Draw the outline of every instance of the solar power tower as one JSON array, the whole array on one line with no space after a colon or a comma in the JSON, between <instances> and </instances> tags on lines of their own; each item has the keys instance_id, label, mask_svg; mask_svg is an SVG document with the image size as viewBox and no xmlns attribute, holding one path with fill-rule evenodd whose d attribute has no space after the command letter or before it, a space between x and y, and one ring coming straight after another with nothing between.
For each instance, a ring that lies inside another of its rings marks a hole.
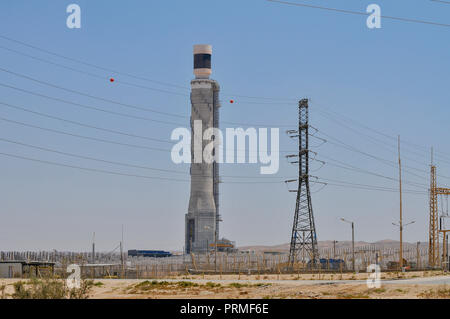
<instances>
[{"instance_id":1,"label":"solar power tower","mask_svg":"<svg viewBox=\"0 0 450 319\"><path fill-rule=\"evenodd\" d=\"M186 253L207 253L211 245L216 246L219 236L219 164L215 161L209 163L203 160L203 151L208 144L214 141L213 136L208 139L203 138L206 130L219 127L219 110L220 106L219 95L220 87L218 82L209 78L212 73L211 65L212 45L194 45L194 69L195 79L191 81L191 127L192 131L191 148L191 155L192 159L190 171L191 179L190 197L188 211L185 217L185 245Z\"/></svg>"}]
</instances>

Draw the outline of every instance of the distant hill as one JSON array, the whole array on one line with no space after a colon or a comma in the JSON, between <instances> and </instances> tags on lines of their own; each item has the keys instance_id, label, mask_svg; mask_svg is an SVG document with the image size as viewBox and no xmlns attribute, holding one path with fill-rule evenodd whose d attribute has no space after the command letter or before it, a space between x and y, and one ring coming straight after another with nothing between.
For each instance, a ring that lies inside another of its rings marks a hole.
<instances>
[{"instance_id":1,"label":"distant hill","mask_svg":"<svg viewBox=\"0 0 450 319\"><path fill-rule=\"evenodd\" d=\"M290 243L284 243L286 244L276 245L271 246L269 245L262 245L244 246L238 248L241 250L247 250L260 252L264 251L285 252L289 251ZM384 240L377 241L375 242L355 241L355 248L360 248L366 246L374 246L378 248L399 248L399 241L388 239ZM353 243L350 241L337 241L336 245L336 249L351 248ZM319 249L333 249L333 241L319 241L318 243ZM417 243L412 243L404 242L403 244L405 249L409 247L416 247ZM424 248L428 247L428 242L420 242L420 248Z\"/></svg>"}]
</instances>

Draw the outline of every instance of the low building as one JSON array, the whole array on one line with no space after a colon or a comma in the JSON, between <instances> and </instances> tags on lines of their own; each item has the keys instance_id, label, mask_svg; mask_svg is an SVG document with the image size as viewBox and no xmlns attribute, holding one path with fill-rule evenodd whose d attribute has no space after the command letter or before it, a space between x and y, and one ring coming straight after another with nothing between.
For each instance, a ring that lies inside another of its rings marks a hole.
<instances>
[{"instance_id":1,"label":"low building","mask_svg":"<svg viewBox=\"0 0 450 319\"><path fill-rule=\"evenodd\" d=\"M0 278L17 278L22 277L23 271L22 262L18 261L4 261L0 262Z\"/></svg>"},{"instance_id":2,"label":"low building","mask_svg":"<svg viewBox=\"0 0 450 319\"><path fill-rule=\"evenodd\" d=\"M209 250L209 252L211 252L215 250L215 245L217 245L217 251L221 252L225 252L232 253L237 251L236 247L236 243L229 240L225 238L223 238L219 240L218 239L217 243L210 243L208 248Z\"/></svg>"},{"instance_id":3,"label":"low building","mask_svg":"<svg viewBox=\"0 0 450 319\"><path fill-rule=\"evenodd\" d=\"M172 253L166 251L156 250L128 250L128 256L131 257L152 257L156 258L167 257L171 257L172 255Z\"/></svg>"},{"instance_id":4,"label":"low building","mask_svg":"<svg viewBox=\"0 0 450 319\"><path fill-rule=\"evenodd\" d=\"M0 278L17 278L30 277L34 276L38 277L44 274L49 274L53 275L54 271L54 262L29 261L19 261L13 260L11 261L0 261Z\"/></svg>"}]
</instances>

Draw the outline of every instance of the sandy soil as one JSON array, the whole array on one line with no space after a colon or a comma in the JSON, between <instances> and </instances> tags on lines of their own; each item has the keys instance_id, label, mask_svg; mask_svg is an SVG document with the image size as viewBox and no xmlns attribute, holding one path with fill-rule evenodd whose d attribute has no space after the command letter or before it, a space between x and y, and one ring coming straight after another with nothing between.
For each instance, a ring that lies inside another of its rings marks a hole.
<instances>
[{"instance_id":1,"label":"sandy soil","mask_svg":"<svg viewBox=\"0 0 450 319\"><path fill-rule=\"evenodd\" d=\"M450 286L438 284L419 284L403 283L399 280L394 283L384 284L379 288L369 289L364 281L368 274L348 274L338 275L322 274L320 280L317 275L276 275L246 276L230 275L186 276L155 280L111 279L95 279L91 297L101 299L106 298L110 299L147 298L153 299L166 298L224 298L228 299L265 298L312 298L316 299L327 298L444 298L450 298ZM407 274L385 273L381 275L386 279L403 279L399 276L410 278L424 278L436 276L442 276L443 272L412 272ZM0 285L6 285L5 293L10 295L13 291L13 283L20 279L0 279Z\"/></svg>"}]
</instances>

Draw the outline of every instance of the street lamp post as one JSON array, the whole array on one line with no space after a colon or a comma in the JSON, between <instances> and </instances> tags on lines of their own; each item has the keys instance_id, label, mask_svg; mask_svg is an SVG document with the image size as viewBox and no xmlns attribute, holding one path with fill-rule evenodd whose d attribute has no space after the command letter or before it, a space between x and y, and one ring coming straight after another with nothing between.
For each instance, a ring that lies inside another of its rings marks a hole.
<instances>
[{"instance_id":1,"label":"street lamp post","mask_svg":"<svg viewBox=\"0 0 450 319\"><path fill-rule=\"evenodd\" d=\"M400 228L400 242L399 261L399 267L401 271L403 267L403 243L402 241L403 229L407 226L411 224L415 223L415 221L412 221L406 224L403 224L402 221L401 219L399 224L393 223L392 224Z\"/></svg>"},{"instance_id":2,"label":"street lamp post","mask_svg":"<svg viewBox=\"0 0 450 319\"><path fill-rule=\"evenodd\" d=\"M339 241L333 240L333 241L333 259L336 259L336 243Z\"/></svg>"},{"instance_id":3,"label":"street lamp post","mask_svg":"<svg viewBox=\"0 0 450 319\"><path fill-rule=\"evenodd\" d=\"M343 218L340 219L344 222L350 223L352 227L352 270L355 271L355 255L354 238L354 223L353 221L349 221Z\"/></svg>"},{"instance_id":4,"label":"street lamp post","mask_svg":"<svg viewBox=\"0 0 450 319\"><path fill-rule=\"evenodd\" d=\"M418 271L420 268L420 241L417 242L416 255L416 267Z\"/></svg>"},{"instance_id":5,"label":"street lamp post","mask_svg":"<svg viewBox=\"0 0 450 319\"><path fill-rule=\"evenodd\" d=\"M215 222L214 232L215 254L215 273L217 273L217 227Z\"/></svg>"},{"instance_id":6,"label":"street lamp post","mask_svg":"<svg viewBox=\"0 0 450 319\"><path fill-rule=\"evenodd\" d=\"M400 219L399 218L400 239L400 245L399 262L399 266L401 270L403 267L403 219L402 214L403 216L402 199L402 178L400 150L400 134L398 137L398 154L399 174L399 194L400 204L399 208L400 215L399 213Z\"/></svg>"}]
</instances>

